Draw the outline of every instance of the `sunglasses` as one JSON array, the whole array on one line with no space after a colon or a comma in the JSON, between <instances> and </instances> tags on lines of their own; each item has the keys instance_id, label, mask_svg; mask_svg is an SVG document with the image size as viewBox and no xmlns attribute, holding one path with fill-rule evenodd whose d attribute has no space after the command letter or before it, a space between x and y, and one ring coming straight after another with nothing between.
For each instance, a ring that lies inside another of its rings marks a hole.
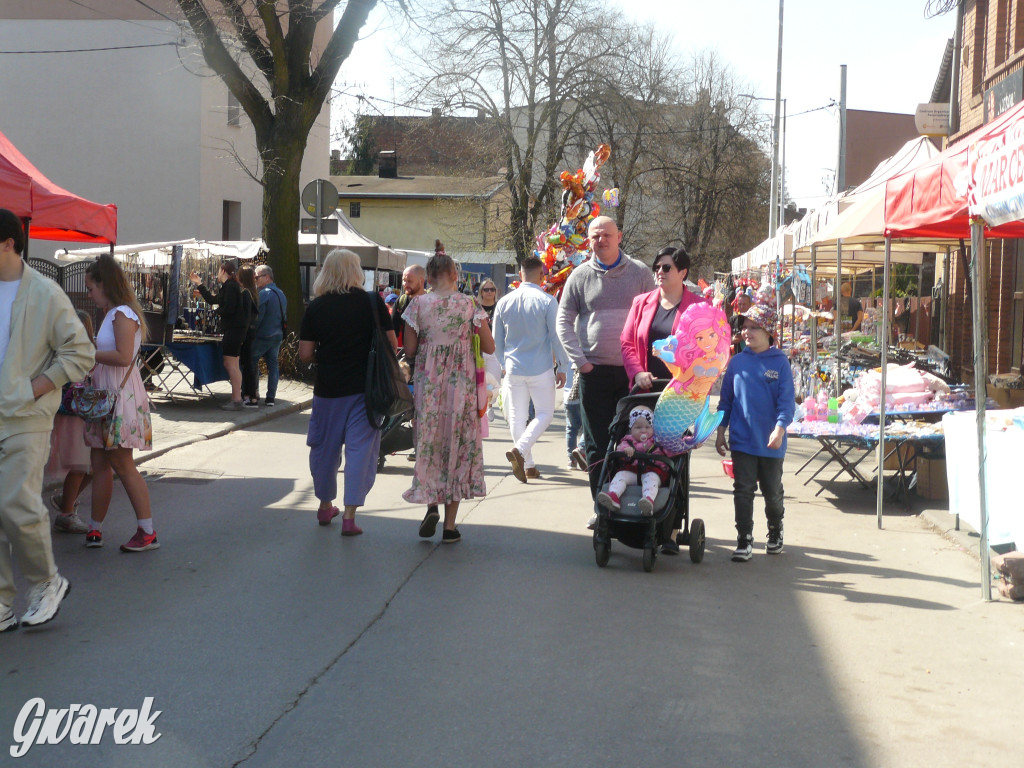
<instances>
[{"instance_id":1,"label":"sunglasses","mask_svg":"<svg viewBox=\"0 0 1024 768\"><path fill-rule=\"evenodd\" d=\"M672 271L674 267L674 265L670 263L664 263L659 265L655 265L652 270L655 274L659 272L666 274Z\"/></svg>"},{"instance_id":2,"label":"sunglasses","mask_svg":"<svg viewBox=\"0 0 1024 768\"><path fill-rule=\"evenodd\" d=\"M491 293L496 292L496 288L483 288L482 287L481 292L486 292Z\"/></svg>"}]
</instances>

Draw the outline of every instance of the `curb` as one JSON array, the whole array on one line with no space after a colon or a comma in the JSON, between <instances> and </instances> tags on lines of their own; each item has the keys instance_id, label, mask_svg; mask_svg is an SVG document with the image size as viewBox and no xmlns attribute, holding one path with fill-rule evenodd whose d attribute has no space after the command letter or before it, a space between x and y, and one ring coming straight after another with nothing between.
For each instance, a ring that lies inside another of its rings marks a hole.
<instances>
[{"instance_id":1,"label":"curb","mask_svg":"<svg viewBox=\"0 0 1024 768\"><path fill-rule=\"evenodd\" d=\"M242 421L232 422L227 426L207 434L201 434L171 443L158 449L138 454L135 459L136 465L155 459L179 448L194 444L201 441L219 438L238 430L262 424L271 420L307 409L312 405L312 396L280 408L275 406L273 410L267 409Z\"/></svg>"}]
</instances>

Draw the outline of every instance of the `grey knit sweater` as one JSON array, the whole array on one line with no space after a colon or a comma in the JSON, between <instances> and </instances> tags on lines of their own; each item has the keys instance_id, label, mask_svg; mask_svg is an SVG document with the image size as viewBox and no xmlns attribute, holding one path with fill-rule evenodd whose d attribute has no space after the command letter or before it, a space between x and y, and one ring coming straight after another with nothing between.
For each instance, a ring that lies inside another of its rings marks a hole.
<instances>
[{"instance_id":1,"label":"grey knit sweater","mask_svg":"<svg viewBox=\"0 0 1024 768\"><path fill-rule=\"evenodd\" d=\"M589 362L594 365L623 365L620 337L634 297L655 289L653 273L641 262L622 253L622 262L610 271L595 266L592 258L570 273L561 297L557 319L558 336L570 360L579 368Z\"/></svg>"}]
</instances>

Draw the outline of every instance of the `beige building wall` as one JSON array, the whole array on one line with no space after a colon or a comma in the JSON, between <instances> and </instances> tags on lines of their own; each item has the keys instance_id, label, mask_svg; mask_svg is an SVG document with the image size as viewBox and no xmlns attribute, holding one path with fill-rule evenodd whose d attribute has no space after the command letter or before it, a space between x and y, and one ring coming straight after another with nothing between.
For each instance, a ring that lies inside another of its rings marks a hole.
<instances>
[{"instance_id":1,"label":"beige building wall","mask_svg":"<svg viewBox=\"0 0 1024 768\"><path fill-rule=\"evenodd\" d=\"M440 239L448 251L493 251L507 248L508 216L508 190L501 190L488 199L391 198L344 197L339 204L341 210L360 233L381 244L400 249L432 251L436 240ZM359 205L359 216L352 216L352 204Z\"/></svg>"}]
</instances>

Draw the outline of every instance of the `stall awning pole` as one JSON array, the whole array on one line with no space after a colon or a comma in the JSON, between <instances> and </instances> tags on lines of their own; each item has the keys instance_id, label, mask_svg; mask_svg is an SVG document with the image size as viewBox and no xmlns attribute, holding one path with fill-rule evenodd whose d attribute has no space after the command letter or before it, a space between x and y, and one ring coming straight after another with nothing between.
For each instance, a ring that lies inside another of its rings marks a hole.
<instances>
[{"instance_id":1,"label":"stall awning pole","mask_svg":"<svg viewBox=\"0 0 1024 768\"><path fill-rule=\"evenodd\" d=\"M842 340L841 284L842 278L842 240L838 239L836 245L837 249L836 272L836 278L833 289L833 332L835 344L835 377L833 394L837 399L841 393L842 368L840 356Z\"/></svg>"},{"instance_id":2,"label":"stall awning pole","mask_svg":"<svg viewBox=\"0 0 1024 768\"><path fill-rule=\"evenodd\" d=\"M817 288L816 261L816 245L811 245L811 308L812 312L810 324L810 329L811 337L810 341L811 355L811 365L812 371L816 370L818 337L817 330L817 308L816 301L818 298L816 294ZM809 394L813 397L816 393L812 391Z\"/></svg>"},{"instance_id":3,"label":"stall awning pole","mask_svg":"<svg viewBox=\"0 0 1024 768\"><path fill-rule=\"evenodd\" d=\"M976 218L971 220L971 260L974 363L978 450L978 486L979 490L981 583L983 600L991 600L991 573L988 534L988 521L986 475L986 410L988 365L987 356L988 330L987 307L988 268L982 219Z\"/></svg>"},{"instance_id":4,"label":"stall awning pole","mask_svg":"<svg viewBox=\"0 0 1024 768\"><path fill-rule=\"evenodd\" d=\"M890 276L891 236L885 236L885 253L883 267L883 291L881 319L881 335L882 341L880 345L881 384L879 402L879 435L876 458L877 462L876 477L876 510L877 526L880 530L883 526L885 437L886 411L887 349L889 334L889 316L887 298L889 294Z\"/></svg>"}]
</instances>

